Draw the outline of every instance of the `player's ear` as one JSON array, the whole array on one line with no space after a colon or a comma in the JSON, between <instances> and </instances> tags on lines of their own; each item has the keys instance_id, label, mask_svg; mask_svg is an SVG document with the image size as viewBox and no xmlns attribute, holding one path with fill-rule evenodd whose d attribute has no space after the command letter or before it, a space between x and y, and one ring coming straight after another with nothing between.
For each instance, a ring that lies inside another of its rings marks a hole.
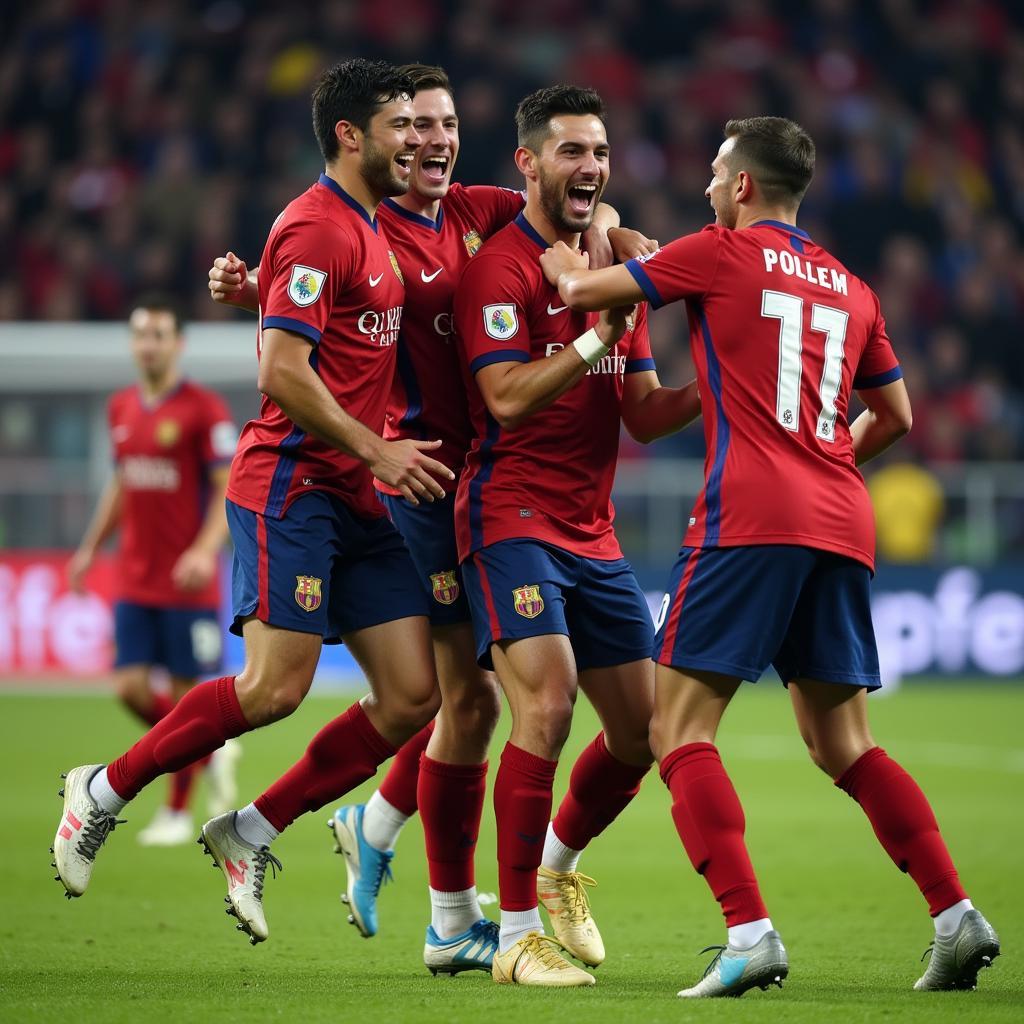
<instances>
[{"instance_id":1,"label":"player's ear","mask_svg":"<svg viewBox=\"0 0 1024 1024\"><path fill-rule=\"evenodd\" d=\"M362 131L352 122L341 120L335 124L334 128L340 151L355 152L360 148L362 135Z\"/></svg>"},{"instance_id":2,"label":"player's ear","mask_svg":"<svg viewBox=\"0 0 1024 1024\"><path fill-rule=\"evenodd\" d=\"M527 179L532 181L537 179L536 164L536 154L531 150L525 147L519 146L516 151L514 157L517 168Z\"/></svg>"},{"instance_id":3,"label":"player's ear","mask_svg":"<svg viewBox=\"0 0 1024 1024\"><path fill-rule=\"evenodd\" d=\"M747 171L739 171L737 175L734 198L738 202L748 201L752 196L753 188L752 180Z\"/></svg>"}]
</instances>

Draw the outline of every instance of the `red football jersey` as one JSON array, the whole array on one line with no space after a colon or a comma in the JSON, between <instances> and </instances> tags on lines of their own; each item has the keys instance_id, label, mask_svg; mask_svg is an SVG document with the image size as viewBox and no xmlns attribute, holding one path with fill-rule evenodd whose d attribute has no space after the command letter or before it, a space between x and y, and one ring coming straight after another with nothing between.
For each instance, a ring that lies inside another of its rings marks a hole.
<instances>
[{"instance_id":1,"label":"red football jersey","mask_svg":"<svg viewBox=\"0 0 1024 1024\"><path fill-rule=\"evenodd\" d=\"M397 353L397 369L388 404L384 437L390 439L442 440L441 448L429 454L459 475L472 437L472 429L452 327L452 302L461 271L487 238L511 221L524 205L523 193L497 187L452 185L442 201L436 222L411 212L388 198L380 206L380 217L406 279L406 301ZM399 493L377 481L378 490L391 494Z\"/></svg>"},{"instance_id":2,"label":"red football jersey","mask_svg":"<svg viewBox=\"0 0 1024 1024\"><path fill-rule=\"evenodd\" d=\"M654 306L685 298L701 396L706 444L705 486L694 507L684 545L700 547L777 544L803 545L836 552L874 566L874 519L866 487L856 467L847 415L851 389L882 386L902 377L875 294L866 285L797 227L774 221L763 221L739 232L715 226L676 240L654 254L625 264Z\"/></svg>"},{"instance_id":3,"label":"red football jersey","mask_svg":"<svg viewBox=\"0 0 1024 1024\"><path fill-rule=\"evenodd\" d=\"M341 407L377 434L383 431L386 404L395 366L395 355L404 299L403 277L382 226L334 181L322 173L318 182L288 205L272 227L261 260L259 278L260 329L281 328L301 335L311 342L310 363ZM279 519L294 498L313 489L337 494L357 515L380 518L385 513L375 494L371 474L364 463L312 437L292 422L273 401L264 395L259 418L248 422L243 430L229 480L228 498L244 507Z\"/></svg>"},{"instance_id":4,"label":"red football jersey","mask_svg":"<svg viewBox=\"0 0 1024 1024\"><path fill-rule=\"evenodd\" d=\"M238 437L226 405L216 393L186 380L156 403L146 404L138 387L134 386L113 394L108 406L110 436L123 492L119 529L118 598L132 603L171 608L213 608L220 604L219 579L215 578L203 591L183 591L172 582L171 572L180 555L192 544L199 532L207 509L210 467L230 462Z\"/></svg>"},{"instance_id":5,"label":"red football jersey","mask_svg":"<svg viewBox=\"0 0 1024 1024\"><path fill-rule=\"evenodd\" d=\"M514 429L502 430L490 414L473 377L480 368L498 362L527 362L553 355L597 323L598 314L573 313L545 279L538 260L547 244L521 213L513 223L496 234L466 267L455 296L455 320L475 434L456 496L456 526L460 559L482 547L510 538L535 538L587 558L612 559L622 556L612 525L614 510L610 497L617 458L624 373L655 369L650 350L645 306L639 306L634 325L603 360L569 391Z\"/></svg>"}]
</instances>

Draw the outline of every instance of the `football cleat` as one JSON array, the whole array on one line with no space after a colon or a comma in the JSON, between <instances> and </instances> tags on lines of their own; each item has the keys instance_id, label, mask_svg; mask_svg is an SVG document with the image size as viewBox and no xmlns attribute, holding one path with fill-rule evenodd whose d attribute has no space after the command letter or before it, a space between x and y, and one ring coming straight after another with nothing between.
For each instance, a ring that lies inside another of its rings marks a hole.
<instances>
[{"instance_id":1,"label":"football cleat","mask_svg":"<svg viewBox=\"0 0 1024 1024\"><path fill-rule=\"evenodd\" d=\"M64 797L62 818L51 849L54 856L53 865L58 870L54 880L62 882L68 899L81 896L88 887L97 853L115 827L124 822L100 808L89 793L89 782L104 767L101 763L77 767L62 775L65 783L59 794Z\"/></svg>"},{"instance_id":2,"label":"football cleat","mask_svg":"<svg viewBox=\"0 0 1024 1024\"><path fill-rule=\"evenodd\" d=\"M494 957L498 949L499 937L499 926L486 918L475 923L467 930L451 938L443 939L439 937L432 926L427 927L424 951L424 963L433 976L439 973L452 975L471 970L491 971Z\"/></svg>"},{"instance_id":3,"label":"football cleat","mask_svg":"<svg viewBox=\"0 0 1024 1024\"><path fill-rule=\"evenodd\" d=\"M496 983L543 987L580 987L595 985L595 978L573 964L563 956L563 947L556 939L534 931L519 940L505 952L496 951L493 957L492 978Z\"/></svg>"},{"instance_id":4,"label":"football cleat","mask_svg":"<svg viewBox=\"0 0 1024 1024\"><path fill-rule=\"evenodd\" d=\"M704 953L714 950L718 952L706 969L701 981L693 987L679 991L677 995L682 998L738 997L751 988L758 987L765 991L771 984L780 987L788 974L788 958L779 933L773 930L768 932L754 945L746 949L736 949L730 946L709 946L700 952Z\"/></svg>"},{"instance_id":5,"label":"football cleat","mask_svg":"<svg viewBox=\"0 0 1024 1024\"><path fill-rule=\"evenodd\" d=\"M237 739L228 739L225 744L212 754L206 768L208 810L212 817L220 816L235 806L238 794L236 777L237 765L242 755L242 747Z\"/></svg>"},{"instance_id":6,"label":"football cleat","mask_svg":"<svg viewBox=\"0 0 1024 1024\"><path fill-rule=\"evenodd\" d=\"M948 936L937 936L922 958L930 956L929 962L924 974L913 984L916 991L954 990L972 990L976 988L978 972L990 966L1001 951L997 933L978 910L972 909L965 913L956 932Z\"/></svg>"},{"instance_id":7,"label":"football cleat","mask_svg":"<svg viewBox=\"0 0 1024 1024\"><path fill-rule=\"evenodd\" d=\"M138 833L137 840L140 845L165 847L185 844L191 841L194 835L194 827L190 813L184 810L176 811L167 807L161 807L148 826Z\"/></svg>"},{"instance_id":8,"label":"football cleat","mask_svg":"<svg viewBox=\"0 0 1024 1024\"><path fill-rule=\"evenodd\" d=\"M595 880L578 872L555 872L542 866L537 871L538 898L548 912L555 937L570 954L590 967L597 967L605 960L605 951L601 935L591 914L586 888L596 886Z\"/></svg>"},{"instance_id":9,"label":"football cleat","mask_svg":"<svg viewBox=\"0 0 1024 1024\"><path fill-rule=\"evenodd\" d=\"M269 863L274 876L283 869L280 861L272 855L266 845L255 848L244 842L238 834L234 824L237 812L232 811L208 821L203 827L198 842L221 869L228 883L227 908L226 913L238 919L237 929L247 934L252 945L267 940L269 933L262 903L266 869Z\"/></svg>"},{"instance_id":10,"label":"football cleat","mask_svg":"<svg viewBox=\"0 0 1024 1024\"><path fill-rule=\"evenodd\" d=\"M376 901L382 884L393 877L390 866L395 851L382 852L371 846L365 839L362 828L365 805L340 806L327 823L335 838L335 852L344 856L347 872L347 888L340 900L350 908L349 920L365 939L374 936L378 929Z\"/></svg>"}]
</instances>

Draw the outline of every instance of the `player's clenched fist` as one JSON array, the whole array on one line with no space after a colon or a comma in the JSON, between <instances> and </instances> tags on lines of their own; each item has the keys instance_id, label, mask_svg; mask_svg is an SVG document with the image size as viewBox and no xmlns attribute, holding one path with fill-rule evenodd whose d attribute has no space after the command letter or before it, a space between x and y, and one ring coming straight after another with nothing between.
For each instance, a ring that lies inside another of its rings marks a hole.
<instances>
[{"instance_id":1,"label":"player's clenched fist","mask_svg":"<svg viewBox=\"0 0 1024 1024\"><path fill-rule=\"evenodd\" d=\"M208 285L213 301L225 303L236 303L242 296L247 282L248 272L245 262L229 251L225 256L216 258L208 274L209 280Z\"/></svg>"},{"instance_id":2,"label":"player's clenched fist","mask_svg":"<svg viewBox=\"0 0 1024 1024\"><path fill-rule=\"evenodd\" d=\"M382 441L376 457L367 464L376 479L396 489L412 504L419 504L419 497L431 502L438 498L445 498L445 491L438 479L454 480L455 474L447 467L424 453L440 447L441 441L420 441L408 439L388 442Z\"/></svg>"},{"instance_id":3,"label":"player's clenched fist","mask_svg":"<svg viewBox=\"0 0 1024 1024\"><path fill-rule=\"evenodd\" d=\"M660 247L657 240L649 238L640 232L629 228L618 227L608 229L607 236L616 262L623 263L631 259L653 254Z\"/></svg>"},{"instance_id":4,"label":"player's clenched fist","mask_svg":"<svg viewBox=\"0 0 1024 1024\"><path fill-rule=\"evenodd\" d=\"M570 248L565 242L557 241L553 247L546 250L540 257L540 264L549 283L558 288L559 279L563 274L574 271L589 269L589 255Z\"/></svg>"}]
</instances>

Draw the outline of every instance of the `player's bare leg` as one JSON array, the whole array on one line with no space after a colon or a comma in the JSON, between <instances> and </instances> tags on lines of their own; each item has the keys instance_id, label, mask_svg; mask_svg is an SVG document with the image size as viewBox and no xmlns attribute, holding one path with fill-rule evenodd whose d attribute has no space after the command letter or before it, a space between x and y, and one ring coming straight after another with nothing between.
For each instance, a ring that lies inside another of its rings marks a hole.
<instances>
[{"instance_id":1,"label":"player's bare leg","mask_svg":"<svg viewBox=\"0 0 1024 1024\"><path fill-rule=\"evenodd\" d=\"M802 679L790 681L789 689L798 725L813 761L861 805L884 849L901 870L909 874L923 893L935 924L935 936L926 973L915 983L916 990L974 989L979 970L990 966L1000 950L998 935L972 904L962 886L927 799L914 780L873 741L868 720L867 693L863 688Z\"/></svg>"},{"instance_id":2,"label":"player's bare leg","mask_svg":"<svg viewBox=\"0 0 1024 1024\"><path fill-rule=\"evenodd\" d=\"M594 879L576 870L582 850L618 816L635 795L653 760L649 744L649 729L653 706L654 675L652 662L647 658L619 665L580 671L578 684L596 710L603 727L595 740L586 748L574 765L567 793L548 828L538 880L538 896L547 909L555 936L570 953L593 968L603 962L606 954L600 933L591 913L587 888L596 885Z\"/></svg>"},{"instance_id":3,"label":"player's bare leg","mask_svg":"<svg viewBox=\"0 0 1024 1024\"><path fill-rule=\"evenodd\" d=\"M694 869L703 875L723 911L728 932L727 943L719 951L699 983L678 993L680 997L695 998L740 995L749 988L781 984L788 972L788 961L779 934L773 928L761 896L744 839L745 820L741 804L714 745L719 723L740 682L738 678L696 670L683 671L657 664L654 713L651 730L652 747L659 761L661 774L673 797L672 817Z\"/></svg>"},{"instance_id":4,"label":"player's bare leg","mask_svg":"<svg viewBox=\"0 0 1024 1024\"><path fill-rule=\"evenodd\" d=\"M425 616L411 616L347 633L342 637L368 680L371 693L321 729L310 743L303 757L251 805L213 819L204 826L201 839L224 872L229 884L229 908L254 943L267 938L268 930L262 904L263 881L271 842L298 817L340 797L375 773L378 766L437 713L439 699L429 641L429 625ZM311 638L319 645L319 635Z\"/></svg>"},{"instance_id":5,"label":"player's bare leg","mask_svg":"<svg viewBox=\"0 0 1024 1024\"><path fill-rule=\"evenodd\" d=\"M496 643L490 648L497 674L509 704L513 720L511 736L503 751L493 793L498 833L499 886L501 901L500 950L495 956L492 976L500 983L570 986L594 984L593 977L571 964L560 952L560 942L544 937L537 896L537 879L552 802L552 788L558 757L569 731L578 686L574 656L568 636L553 634Z\"/></svg>"}]
</instances>

